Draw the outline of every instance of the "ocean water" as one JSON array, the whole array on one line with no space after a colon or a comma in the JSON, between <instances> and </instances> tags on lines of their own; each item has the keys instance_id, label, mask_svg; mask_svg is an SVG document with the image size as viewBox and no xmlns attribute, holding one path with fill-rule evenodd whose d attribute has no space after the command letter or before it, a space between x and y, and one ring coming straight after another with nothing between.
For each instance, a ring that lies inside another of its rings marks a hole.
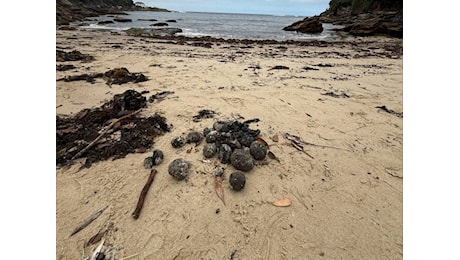
<instances>
[{"instance_id":1,"label":"ocean water","mask_svg":"<svg viewBox=\"0 0 460 260\"><path fill-rule=\"evenodd\" d=\"M307 34L283 31L283 28L297 21L301 20L306 17L292 16L258 15L248 14L212 13L190 12L160 12L138 11L132 11L125 15L118 15L118 16L131 19L132 22L123 23L115 22L112 24L98 25L99 21L113 20L115 15L106 15L90 18L94 21L86 21L82 27L88 29L97 29L126 30L130 28L180 28L184 32L177 34L190 37L209 36L216 38L231 39L274 40L280 41L291 40L295 40L299 41L306 40L334 40L340 38L332 29L341 27L330 24L323 24L324 31L319 34ZM168 20L175 20L178 22L168 22L168 27L155 27L150 25L156 23L165 22ZM143 21L147 19L155 19L158 21Z\"/></svg>"}]
</instances>

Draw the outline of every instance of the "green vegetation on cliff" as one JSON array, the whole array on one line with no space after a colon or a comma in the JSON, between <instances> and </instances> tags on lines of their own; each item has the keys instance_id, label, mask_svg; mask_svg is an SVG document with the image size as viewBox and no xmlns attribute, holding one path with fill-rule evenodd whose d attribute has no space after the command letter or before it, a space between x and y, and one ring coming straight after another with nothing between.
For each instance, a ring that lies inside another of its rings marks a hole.
<instances>
[{"instance_id":1,"label":"green vegetation on cliff","mask_svg":"<svg viewBox=\"0 0 460 260\"><path fill-rule=\"evenodd\" d=\"M351 9L351 13L355 14L368 12L379 11L397 11L402 12L403 8L403 0L331 0L329 4L329 11L335 14L341 9L347 7Z\"/></svg>"}]
</instances>

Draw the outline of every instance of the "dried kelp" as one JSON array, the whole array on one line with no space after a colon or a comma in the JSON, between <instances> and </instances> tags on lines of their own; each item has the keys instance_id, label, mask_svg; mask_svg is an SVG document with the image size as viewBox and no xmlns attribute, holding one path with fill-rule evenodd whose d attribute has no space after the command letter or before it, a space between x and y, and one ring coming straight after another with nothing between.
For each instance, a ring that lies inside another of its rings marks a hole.
<instances>
[{"instance_id":1,"label":"dried kelp","mask_svg":"<svg viewBox=\"0 0 460 260\"><path fill-rule=\"evenodd\" d=\"M56 117L56 165L63 166L72 164L74 159L86 158L84 167L90 167L92 163L111 158L116 159L125 157L129 153L134 153L140 150L149 149L153 144L153 138L170 130L165 118L157 114L147 118L139 117L137 113L132 113L144 107L147 99L134 90L128 90L122 94L116 95L112 101L106 103L100 107L95 109L84 109L72 117Z\"/></svg>"}]
</instances>

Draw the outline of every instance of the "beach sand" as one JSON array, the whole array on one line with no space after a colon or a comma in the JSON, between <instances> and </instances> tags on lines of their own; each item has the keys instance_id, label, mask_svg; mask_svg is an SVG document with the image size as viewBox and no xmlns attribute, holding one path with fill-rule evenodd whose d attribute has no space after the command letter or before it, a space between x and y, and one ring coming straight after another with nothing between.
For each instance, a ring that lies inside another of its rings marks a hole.
<instances>
[{"instance_id":1,"label":"beach sand","mask_svg":"<svg viewBox=\"0 0 460 260\"><path fill-rule=\"evenodd\" d=\"M146 75L150 81L109 86L100 78L93 84L83 81L56 81L56 112L58 116L71 116L86 108L96 108L125 90L150 91L147 96L164 91L174 91L163 100L150 103L141 113L142 117L160 113L173 127L171 131L155 138L153 147L145 153L128 154L125 158L99 162L80 170L77 164L68 169L56 167L56 259L81 259L90 255L98 243L85 248L84 244L101 229L108 228L103 249L118 259L403 259L403 118L375 107L384 106L397 112L403 112L403 58L390 52L391 46L402 44L401 40L381 38L357 38L346 42L313 46L299 46L295 44L257 44L214 42L211 48L193 46L193 40L180 44L176 41L126 36L103 31L56 30L56 49L67 51L76 50L96 57L92 62L56 62L60 64L73 64L77 69L56 73L56 79L69 75L101 72L120 67ZM260 119L252 128L257 128L279 161L268 159L258 163L250 172L245 173L247 180L245 188L240 193L230 189L228 178L235 168L226 164L224 186L225 206L215 193L212 165L203 161L203 142L189 153L190 144L179 150L172 147L170 143L173 137L212 126L215 121L233 118ZM154 167L158 172L148 193L139 219L135 220L131 215L150 173L142 164L155 148L165 153L164 163ZM186 181L177 181L168 174L168 164L177 158L184 158L193 164ZM295 148L283 137L286 132L314 145L305 145L304 149L312 158ZM105 206L109 206L98 218L77 234L70 236L73 230L87 218ZM216 117L194 122L193 116L203 109L209 109L218 113ZM292 203L289 207L275 207L271 202L289 197ZM283 65L289 69L272 69ZM278 143L273 140L274 136L280 137Z\"/></svg>"}]
</instances>

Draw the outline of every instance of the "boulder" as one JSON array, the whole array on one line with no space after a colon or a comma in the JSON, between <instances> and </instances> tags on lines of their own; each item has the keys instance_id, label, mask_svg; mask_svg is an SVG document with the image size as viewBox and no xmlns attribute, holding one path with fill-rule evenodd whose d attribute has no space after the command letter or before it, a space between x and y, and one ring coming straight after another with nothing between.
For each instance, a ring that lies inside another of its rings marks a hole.
<instances>
[{"instance_id":1,"label":"boulder","mask_svg":"<svg viewBox=\"0 0 460 260\"><path fill-rule=\"evenodd\" d=\"M132 22L132 19L120 17L115 17L113 20L117 22Z\"/></svg>"},{"instance_id":2,"label":"boulder","mask_svg":"<svg viewBox=\"0 0 460 260\"><path fill-rule=\"evenodd\" d=\"M152 26L168 26L168 24L167 23L159 22L161 23L156 23L149 25Z\"/></svg>"},{"instance_id":3,"label":"boulder","mask_svg":"<svg viewBox=\"0 0 460 260\"><path fill-rule=\"evenodd\" d=\"M304 19L304 20L296 22L287 27L283 28L283 30L288 31L297 31L297 32L313 34L317 33L321 33L323 30L322 22L318 19L320 18L316 16L314 17L309 17Z\"/></svg>"}]
</instances>

